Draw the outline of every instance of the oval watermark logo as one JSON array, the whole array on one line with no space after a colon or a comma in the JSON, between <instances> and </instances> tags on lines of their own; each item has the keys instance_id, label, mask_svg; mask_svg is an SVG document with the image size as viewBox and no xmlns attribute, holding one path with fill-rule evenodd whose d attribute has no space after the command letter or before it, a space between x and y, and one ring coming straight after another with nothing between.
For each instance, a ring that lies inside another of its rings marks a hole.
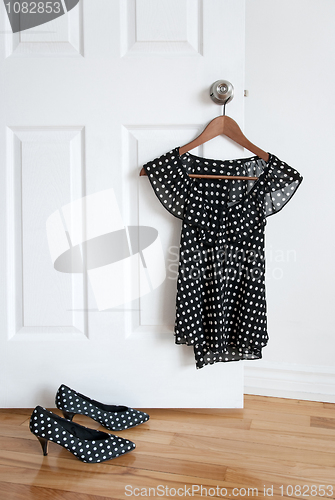
<instances>
[{"instance_id":1,"label":"oval watermark logo","mask_svg":"<svg viewBox=\"0 0 335 500\"><path fill-rule=\"evenodd\" d=\"M55 270L65 273L87 273L99 311L115 307L121 305L148 294L163 283L166 277L165 261L162 247L158 232L154 227L124 225L113 189L107 189L73 201L50 215L46 223L47 235L51 257Z\"/></svg>"}]
</instances>

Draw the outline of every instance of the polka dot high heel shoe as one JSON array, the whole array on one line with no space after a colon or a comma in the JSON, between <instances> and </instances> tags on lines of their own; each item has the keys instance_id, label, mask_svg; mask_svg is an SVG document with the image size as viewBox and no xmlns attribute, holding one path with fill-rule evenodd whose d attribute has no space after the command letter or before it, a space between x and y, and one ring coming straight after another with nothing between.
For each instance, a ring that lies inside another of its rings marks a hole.
<instances>
[{"instance_id":1,"label":"polka dot high heel shoe","mask_svg":"<svg viewBox=\"0 0 335 500\"><path fill-rule=\"evenodd\" d=\"M114 430L119 431L136 426L145 422L150 418L148 414L125 406L107 405L101 403L77 392L62 384L57 391L55 400L56 406L62 411L65 418L71 421L76 414L80 414L88 416L110 430Z\"/></svg>"},{"instance_id":2,"label":"polka dot high heel shoe","mask_svg":"<svg viewBox=\"0 0 335 500\"><path fill-rule=\"evenodd\" d=\"M97 463L112 459L133 450L137 446L133 442L108 433L91 429L67 420L40 406L37 406L32 413L30 421L30 430L36 436L40 443L45 457L48 453L48 442L51 441L62 446L83 462L92 463Z\"/></svg>"}]
</instances>

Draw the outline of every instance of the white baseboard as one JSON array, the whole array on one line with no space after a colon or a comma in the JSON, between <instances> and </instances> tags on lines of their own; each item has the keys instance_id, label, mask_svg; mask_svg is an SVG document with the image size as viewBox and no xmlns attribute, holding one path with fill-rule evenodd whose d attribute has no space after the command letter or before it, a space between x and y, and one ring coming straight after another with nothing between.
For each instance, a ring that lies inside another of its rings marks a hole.
<instances>
[{"instance_id":1,"label":"white baseboard","mask_svg":"<svg viewBox=\"0 0 335 500\"><path fill-rule=\"evenodd\" d=\"M303 365L296 364L267 362L262 360L257 361L253 361L249 363L244 363L244 393L249 394L306 400L328 402L335 403L335 368L331 366Z\"/></svg>"}]
</instances>

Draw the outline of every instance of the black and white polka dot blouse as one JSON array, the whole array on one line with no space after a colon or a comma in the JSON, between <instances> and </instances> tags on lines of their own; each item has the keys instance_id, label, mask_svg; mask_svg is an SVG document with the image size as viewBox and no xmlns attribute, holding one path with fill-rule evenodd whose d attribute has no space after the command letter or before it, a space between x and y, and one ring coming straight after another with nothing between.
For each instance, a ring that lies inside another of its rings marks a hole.
<instances>
[{"instance_id":1,"label":"black and white polka dot blouse","mask_svg":"<svg viewBox=\"0 0 335 500\"><path fill-rule=\"evenodd\" d=\"M146 164L144 167L156 195L165 208L173 215L182 220L176 300L175 343L193 346L197 369L212 363L262 358L262 349L268 343L265 288L265 266L264 233L267 216L277 213L291 198L302 181L302 175L272 154L267 162L257 156L232 160L216 160L202 158L189 153L179 155L179 147ZM258 180L224 180L188 177L190 173L225 175L254 176Z\"/></svg>"}]
</instances>

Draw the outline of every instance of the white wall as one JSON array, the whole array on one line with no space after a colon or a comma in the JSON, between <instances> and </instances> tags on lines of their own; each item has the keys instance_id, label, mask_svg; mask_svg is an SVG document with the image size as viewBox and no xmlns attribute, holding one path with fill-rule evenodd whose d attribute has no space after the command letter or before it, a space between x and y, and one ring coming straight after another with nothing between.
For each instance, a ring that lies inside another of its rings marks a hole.
<instances>
[{"instance_id":1,"label":"white wall","mask_svg":"<svg viewBox=\"0 0 335 500\"><path fill-rule=\"evenodd\" d=\"M304 179L296 194L281 212L269 218L266 230L268 322L269 342L260 361L245 363L245 392L249 393L329 401L335 402L335 259L335 198L334 194L335 172L334 142L335 138L335 1L329 0L246 0L246 76L245 87L250 93L245 99L245 134L253 142L263 149L273 153L299 171Z\"/></svg>"}]
</instances>

